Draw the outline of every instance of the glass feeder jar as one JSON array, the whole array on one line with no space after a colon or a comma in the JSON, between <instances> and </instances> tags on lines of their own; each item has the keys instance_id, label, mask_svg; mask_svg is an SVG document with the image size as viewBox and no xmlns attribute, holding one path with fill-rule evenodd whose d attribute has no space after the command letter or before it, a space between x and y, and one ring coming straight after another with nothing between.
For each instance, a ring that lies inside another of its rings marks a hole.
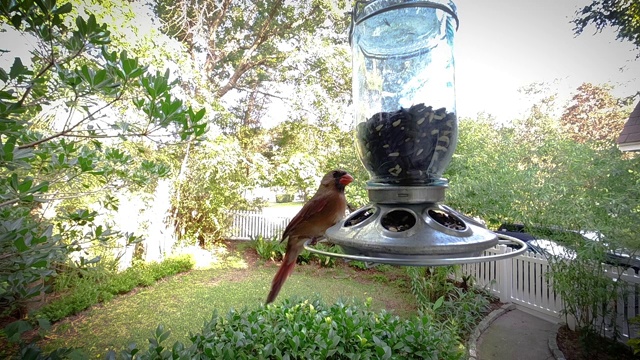
<instances>
[{"instance_id":1,"label":"glass feeder jar","mask_svg":"<svg viewBox=\"0 0 640 360\"><path fill-rule=\"evenodd\" d=\"M458 129L456 116L453 41L458 22L455 5L450 1L375 0L371 1L357 1L352 14L350 36L353 64L353 91L357 152L371 178L368 184L374 186L397 185L419 186L430 185L446 185L447 181L441 177L451 159L456 146Z\"/></svg>"}]
</instances>

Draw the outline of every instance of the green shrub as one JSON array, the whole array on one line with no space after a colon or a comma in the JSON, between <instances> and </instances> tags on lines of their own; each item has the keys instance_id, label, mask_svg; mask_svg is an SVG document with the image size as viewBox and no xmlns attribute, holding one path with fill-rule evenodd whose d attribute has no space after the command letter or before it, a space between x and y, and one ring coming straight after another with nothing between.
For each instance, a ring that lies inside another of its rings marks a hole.
<instances>
[{"instance_id":1,"label":"green shrub","mask_svg":"<svg viewBox=\"0 0 640 360\"><path fill-rule=\"evenodd\" d=\"M138 359L165 358L261 359L412 359L462 359L465 353L454 331L424 315L406 321L385 312L375 312L370 309L369 304L343 303L328 305L318 300L301 302L286 300L280 305L271 305L253 310L231 310L224 317L214 313L212 319L205 324L201 333L191 335L192 346L177 342L171 347L161 344L169 335L159 326L151 340L148 349L140 349L133 345L119 355L121 359L130 358L135 354Z\"/></svg>"},{"instance_id":2,"label":"green shrub","mask_svg":"<svg viewBox=\"0 0 640 360\"><path fill-rule=\"evenodd\" d=\"M265 239L261 234L252 241L252 245L255 249L258 255L261 259L275 261L280 261L284 258L285 250L285 244L279 241L277 237L273 237L272 239Z\"/></svg>"},{"instance_id":3,"label":"green shrub","mask_svg":"<svg viewBox=\"0 0 640 360\"><path fill-rule=\"evenodd\" d=\"M432 303L436 301L441 297L445 297L454 291L455 286L449 279L449 275L455 271L454 266L442 266L438 267L408 267L407 270L411 280L411 290L416 298L420 309L424 311L425 309L430 308Z\"/></svg>"},{"instance_id":4,"label":"green shrub","mask_svg":"<svg viewBox=\"0 0 640 360\"><path fill-rule=\"evenodd\" d=\"M323 267L334 267L339 259L335 257L314 253L309 252L310 256L310 261L316 261ZM343 252L342 248L336 245L327 243L320 242L313 247L322 251L341 254Z\"/></svg>"},{"instance_id":5,"label":"green shrub","mask_svg":"<svg viewBox=\"0 0 640 360\"><path fill-rule=\"evenodd\" d=\"M479 291L464 291L459 288L455 288L448 296L447 300L444 301L440 309L434 313L435 318L441 322L451 324L462 338L467 338L471 333L477 324L488 311L490 302L490 294Z\"/></svg>"},{"instance_id":6,"label":"green shrub","mask_svg":"<svg viewBox=\"0 0 640 360\"><path fill-rule=\"evenodd\" d=\"M359 270L366 270L369 268L365 262L361 261L349 261L349 266Z\"/></svg>"},{"instance_id":7,"label":"green shrub","mask_svg":"<svg viewBox=\"0 0 640 360\"><path fill-rule=\"evenodd\" d=\"M450 325L461 337L466 337L489 309L490 297L488 293L477 290L466 291L455 286L449 278L457 269L453 266L444 266L440 267L410 267L406 269L410 277L411 290L417 301L419 310L434 317L439 322Z\"/></svg>"},{"instance_id":8,"label":"green shrub","mask_svg":"<svg viewBox=\"0 0 640 360\"><path fill-rule=\"evenodd\" d=\"M334 267L336 264L337 258L335 257L319 254L305 250L298 256L297 262L303 264L308 264L313 262L317 262L320 266L325 267ZM341 248L333 244L323 242L319 242L312 246L319 250L332 253L343 253Z\"/></svg>"},{"instance_id":9,"label":"green shrub","mask_svg":"<svg viewBox=\"0 0 640 360\"><path fill-rule=\"evenodd\" d=\"M286 243L281 242L276 236L269 240L260 235L252 241L252 246L256 251L260 258L264 260L279 261L283 260L286 250ZM338 258L314 253L304 250L298 257L297 262L303 264L307 264L315 261L323 267L334 267ZM341 248L332 244L318 243L314 247L323 251L337 253L342 253Z\"/></svg>"},{"instance_id":10,"label":"green shrub","mask_svg":"<svg viewBox=\"0 0 640 360\"><path fill-rule=\"evenodd\" d=\"M286 203L293 202L294 198L294 194L277 194L276 197L276 203Z\"/></svg>"},{"instance_id":11,"label":"green shrub","mask_svg":"<svg viewBox=\"0 0 640 360\"><path fill-rule=\"evenodd\" d=\"M77 277L63 276L66 288L61 296L38 310L32 315L36 318L45 318L53 322L82 311L93 305L110 300L117 295L127 293L138 286L151 286L159 279L189 270L193 267L194 263L191 257L187 255L169 258L159 263L141 264L131 267L119 273L111 273L99 267L73 272Z\"/></svg>"}]
</instances>

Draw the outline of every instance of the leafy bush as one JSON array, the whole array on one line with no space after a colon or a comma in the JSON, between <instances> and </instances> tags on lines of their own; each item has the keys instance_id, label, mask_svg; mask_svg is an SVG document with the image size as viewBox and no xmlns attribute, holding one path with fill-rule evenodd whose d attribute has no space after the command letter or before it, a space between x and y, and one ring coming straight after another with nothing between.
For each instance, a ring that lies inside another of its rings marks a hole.
<instances>
[{"instance_id":1,"label":"leafy bush","mask_svg":"<svg viewBox=\"0 0 640 360\"><path fill-rule=\"evenodd\" d=\"M603 334L608 324L604 324L603 320L606 316L616 312L616 301L625 281L610 278L605 272L606 265L603 264L597 250L592 247L580 247L576 258L569 261L556 257L550 257L550 279L553 283L554 289L562 298L564 306L561 312L566 316L571 316L576 321L576 327L583 330L587 333L598 333ZM612 325L615 335L618 329L615 321Z\"/></svg>"},{"instance_id":2,"label":"leafy bush","mask_svg":"<svg viewBox=\"0 0 640 360\"><path fill-rule=\"evenodd\" d=\"M265 239L261 234L252 241L252 245L255 249L260 258L265 260L280 261L284 258L285 250L285 244L281 242L276 236L271 239Z\"/></svg>"},{"instance_id":3,"label":"leafy bush","mask_svg":"<svg viewBox=\"0 0 640 360\"><path fill-rule=\"evenodd\" d=\"M92 305L112 299L115 295L127 293L138 286L149 286L162 278L190 270L195 264L190 256L180 256L173 258L169 258L159 263L143 264L131 267L120 273L112 273L95 268L76 273L76 278L72 280L65 279L68 287L61 297L51 302L35 312L34 317L39 318L45 318L51 321L56 321L84 310Z\"/></svg>"},{"instance_id":4,"label":"leafy bush","mask_svg":"<svg viewBox=\"0 0 640 360\"><path fill-rule=\"evenodd\" d=\"M434 317L438 321L449 325L462 337L466 337L488 309L490 295L484 292L475 290L469 291L456 287L449 277L457 268L453 266L444 266L440 267L410 267L406 269L410 277L411 290L417 301L419 310Z\"/></svg>"},{"instance_id":5,"label":"leafy bush","mask_svg":"<svg viewBox=\"0 0 640 360\"><path fill-rule=\"evenodd\" d=\"M366 263L362 261L349 261L349 266L359 270L367 270L368 268L367 263Z\"/></svg>"},{"instance_id":6,"label":"leafy bush","mask_svg":"<svg viewBox=\"0 0 640 360\"><path fill-rule=\"evenodd\" d=\"M435 302L442 297L446 297L454 291L455 285L449 279L449 275L454 271L454 267L450 266L442 267L408 267L407 270L411 280L411 290L417 300L419 307L423 311L431 307L431 304Z\"/></svg>"},{"instance_id":7,"label":"leafy bush","mask_svg":"<svg viewBox=\"0 0 640 360\"><path fill-rule=\"evenodd\" d=\"M115 192L132 189L143 189L170 173L167 164L159 155L166 145L201 137L206 131L205 110L194 109L175 97L178 86L169 71L152 73L137 57L133 57L112 41L110 29L92 14L76 16L80 11L72 2L54 1L13 0L0 2L0 20L3 32L8 31L11 37L29 39L26 57L21 51L14 53L13 62L4 62L0 68L0 226L0 316L25 314L28 302L48 289L45 285L55 274L55 264L66 260L68 254L83 249L82 245L112 242L115 238L124 239L129 246L135 238L96 223L97 213L86 209L90 204L101 203L104 209L118 207L105 205L113 202ZM5 55L17 46L3 40L1 52ZM57 215L51 219L44 210L54 208ZM46 201L53 206L43 206Z\"/></svg>"},{"instance_id":8,"label":"leafy bush","mask_svg":"<svg viewBox=\"0 0 640 360\"><path fill-rule=\"evenodd\" d=\"M135 354L139 359L164 358L187 358L202 357L220 359L378 359L400 358L405 359L462 359L465 354L454 331L433 320L430 316L422 315L409 320L404 320L385 312L373 312L368 303L362 304L338 302L332 305L325 304L319 300L301 302L286 300L280 306L271 305L253 310L231 310L224 317L214 313L212 319L205 324L201 333L191 335L192 346L177 342L171 348L161 343L169 335L161 326L156 330L146 351L133 345L119 355L123 359L129 359Z\"/></svg>"},{"instance_id":9,"label":"leafy bush","mask_svg":"<svg viewBox=\"0 0 640 360\"><path fill-rule=\"evenodd\" d=\"M307 252L310 256L310 261L316 261L323 267L335 267L339 259L335 257L315 253ZM333 253L343 253L342 248L333 244L329 244L320 242L313 247L322 251Z\"/></svg>"},{"instance_id":10,"label":"leafy bush","mask_svg":"<svg viewBox=\"0 0 640 360\"><path fill-rule=\"evenodd\" d=\"M233 221L230 210L250 208L250 204L244 197L245 190L254 186L255 179L246 173L260 173L259 165L255 164L243 148L239 140L232 137L219 136L202 142L191 144L189 152L185 156L184 164L186 170L183 176L173 185L171 219L175 229L175 234L183 245L197 245L203 248L219 244L228 234L233 225ZM238 164L246 164L249 168Z\"/></svg>"},{"instance_id":11,"label":"leafy bush","mask_svg":"<svg viewBox=\"0 0 640 360\"><path fill-rule=\"evenodd\" d=\"M276 203L288 203L293 202L294 198L294 194L276 194Z\"/></svg>"},{"instance_id":12,"label":"leafy bush","mask_svg":"<svg viewBox=\"0 0 640 360\"><path fill-rule=\"evenodd\" d=\"M269 240L260 235L252 241L252 245L260 257L265 260L278 261L282 261L286 250L286 243L282 242L276 237ZM313 253L305 250L298 256L297 263L307 264L315 261L320 265L324 267L334 267L338 260L337 258L325 255ZM317 243L314 247L325 252L340 253L342 252L341 248L332 244L321 243Z\"/></svg>"},{"instance_id":13,"label":"leafy bush","mask_svg":"<svg viewBox=\"0 0 640 360\"><path fill-rule=\"evenodd\" d=\"M459 336L466 338L473 330L480 319L485 315L489 308L490 299L490 295L484 292L470 291L464 291L460 288L456 288L449 295L446 301L444 301L440 309L433 314L437 320L452 325L458 332Z\"/></svg>"}]
</instances>

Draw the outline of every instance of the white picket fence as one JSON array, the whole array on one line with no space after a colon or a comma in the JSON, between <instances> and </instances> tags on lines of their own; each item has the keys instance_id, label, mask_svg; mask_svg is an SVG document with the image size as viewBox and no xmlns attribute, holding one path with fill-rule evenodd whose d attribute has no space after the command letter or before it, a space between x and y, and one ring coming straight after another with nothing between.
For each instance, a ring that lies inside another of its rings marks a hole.
<instances>
[{"instance_id":1,"label":"white picket fence","mask_svg":"<svg viewBox=\"0 0 640 360\"><path fill-rule=\"evenodd\" d=\"M560 295L555 292L547 274L551 270L548 261L543 256L529 252L525 253L505 260L468 264L462 265L462 274L473 276L478 286L484 287L498 297L503 302L511 302L521 309L536 316L555 323L567 321L571 328L575 323L575 319L567 318L562 314L563 304ZM620 291L618 298L613 305L614 312L605 317L599 317L597 323L603 325L604 333L612 338L616 330L618 340L624 342L630 338L637 338L638 326L628 323L630 319L640 314L640 278L631 268L620 275L617 269L611 268L605 273L614 281L621 282ZM484 251L485 256L513 251L504 245L500 245Z\"/></svg>"},{"instance_id":2,"label":"white picket fence","mask_svg":"<svg viewBox=\"0 0 640 360\"><path fill-rule=\"evenodd\" d=\"M227 236L228 239L233 240L248 240L256 238L258 236L262 236L266 239L270 239L273 237L280 237L285 228L290 220L290 218L284 217L266 217L261 212L249 211L234 211L232 214L232 225Z\"/></svg>"},{"instance_id":3,"label":"white picket fence","mask_svg":"<svg viewBox=\"0 0 640 360\"><path fill-rule=\"evenodd\" d=\"M484 287L505 302L514 303L519 308L536 316L555 323L567 321L571 327L575 321L562 315L563 303L560 295L555 292L547 274L550 270L548 262L543 256L529 252L504 260L467 264L462 265L462 273L473 277L477 286ZM614 303L615 312L606 318L600 318L598 323L605 324L604 332L612 337L614 329L618 332L617 336L622 342L632 337L637 337L638 326L630 324L628 320L640 314L640 277L631 270L619 275L617 270L611 269L607 272L613 281L620 281L627 285L621 288L619 299ZM249 240L260 235L266 238L279 237L290 220L285 217L266 217L259 212L235 211L233 215L233 224L228 239ZM513 250L503 245L483 251L485 255L501 254Z\"/></svg>"}]
</instances>

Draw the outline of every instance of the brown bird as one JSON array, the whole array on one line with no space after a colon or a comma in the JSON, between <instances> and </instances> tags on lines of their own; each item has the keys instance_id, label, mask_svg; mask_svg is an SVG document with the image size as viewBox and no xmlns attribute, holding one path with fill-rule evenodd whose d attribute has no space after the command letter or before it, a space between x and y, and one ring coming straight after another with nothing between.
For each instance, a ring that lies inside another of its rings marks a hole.
<instances>
[{"instance_id":1,"label":"brown bird","mask_svg":"<svg viewBox=\"0 0 640 360\"><path fill-rule=\"evenodd\" d=\"M324 176L316 193L301 209L284 230L281 242L288 238L284 259L272 282L272 286L267 298L266 303L274 301L287 278L292 272L298 256L302 251L306 240L316 241L323 236L326 230L344 217L347 204L344 192L345 187L355 179L344 170L333 170Z\"/></svg>"}]
</instances>

